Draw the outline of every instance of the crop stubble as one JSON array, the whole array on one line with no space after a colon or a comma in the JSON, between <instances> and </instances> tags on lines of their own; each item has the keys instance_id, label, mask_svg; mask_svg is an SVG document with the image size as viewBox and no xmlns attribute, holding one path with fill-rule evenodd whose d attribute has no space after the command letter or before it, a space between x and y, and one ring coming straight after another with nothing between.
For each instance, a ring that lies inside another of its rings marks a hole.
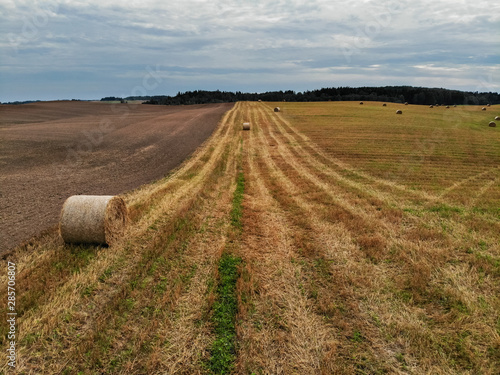
<instances>
[{"instance_id":1,"label":"crop stubble","mask_svg":"<svg viewBox=\"0 0 500 375\"><path fill-rule=\"evenodd\" d=\"M224 118L206 145L169 177L125 195L133 218L126 242L104 251L88 247L62 248L50 233L14 253L19 265L19 290L26 305L22 318L20 356L23 370L58 372L94 369L111 373L206 373L213 335L210 317L217 279L217 262L223 250L229 248L243 260L237 285L238 300L236 372L241 373L494 373L500 364L498 215L496 217L498 170L492 161L474 169L471 155L482 154L475 147L438 135L439 144L460 155L445 164L436 147L425 148L424 157L411 149L425 140L421 133L434 134L416 120L405 119L407 128L396 143L383 131L384 123L377 119L378 128L343 129L347 123L378 116L375 104L368 103L348 120L337 113L353 111L348 104L310 104L280 103L283 112L273 113L273 103L238 103ZM234 239L229 233L231 204L241 151L245 185L241 239ZM465 112L456 134L459 140L469 131L475 132L475 143L489 146L479 161L497 157L495 149L472 122L473 116ZM403 117L422 114L408 105ZM241 122L251 121L251 131L241 132ZM402 164L410 168L409 172L400 167L403 150L407 152ZM468 158L460 156L468 146ZM53 292L42 295L43 288Z\"/></svg>"}]
</instances>

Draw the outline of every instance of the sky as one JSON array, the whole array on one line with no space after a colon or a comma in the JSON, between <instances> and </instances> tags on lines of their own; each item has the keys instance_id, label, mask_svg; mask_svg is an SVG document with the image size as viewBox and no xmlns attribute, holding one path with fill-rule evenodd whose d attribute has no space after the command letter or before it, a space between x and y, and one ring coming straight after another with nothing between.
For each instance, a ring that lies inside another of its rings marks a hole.
<instances>
[{"instance_id":1,"label":"sky","mask_svg":"<svg viewBox=\"0 0 500 375\"><path fill-rule=\"evenodd\" d=\"M325 87L407 85L477 91L500 92L500 0L378 0L307 0L246 1L242 0L202 1L198 0L128 0L124 1L84 0L37 1L33 0L0 0L0 102L32 100L99 99L106 96L169 95L190 90L218 90L252 92L283 90L305 91Z\"/></svg>"}]
</instances>

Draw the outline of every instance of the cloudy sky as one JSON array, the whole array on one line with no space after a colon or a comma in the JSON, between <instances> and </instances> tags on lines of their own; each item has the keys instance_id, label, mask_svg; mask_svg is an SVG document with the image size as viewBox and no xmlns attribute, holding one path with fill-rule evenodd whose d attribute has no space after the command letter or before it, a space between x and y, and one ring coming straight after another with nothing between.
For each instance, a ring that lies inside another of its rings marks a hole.
<instances>
[{"instance_id":1,"label":"cloudy sky","mask_svg":"<svg viewBox=\"0 0 500 375\"><path fill-rule=\"evenodd\" d=\"M214 1L186 0L136 0L116 1L94 0L0 0L0 101L40 99L98 99L105 96L155 95L198 89L261 92L271 90L291 90L300 91L326 87L349 86L411 85L481 91L500 91L500 2L496 0L375 0L285 0L263 1L230 0Z\"/></svg>"}]
</instances>

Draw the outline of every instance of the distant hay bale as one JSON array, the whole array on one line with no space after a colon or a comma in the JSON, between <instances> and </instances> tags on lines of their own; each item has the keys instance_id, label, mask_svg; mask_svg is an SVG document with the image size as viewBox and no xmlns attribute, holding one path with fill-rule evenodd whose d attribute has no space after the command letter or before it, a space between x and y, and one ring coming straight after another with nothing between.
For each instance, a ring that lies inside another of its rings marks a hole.
<instances>
[{"instance_id":1,"label":"distant hay bale","mask_svg":"<svg viewBox=\"0 0 500 375\"><path fill-rule=\"evenodd\" d=\"M492 121L489 123L489 127L496 127L496 123Z\"/></svg>"},{"instance_id":2,"label":"distant hay bale","mask_svg":"<svg viewBox=\"0 0 500 375\"><path fill-rule=\"evenodd\" d=\"M364 103L362 101L358 104L363 105Z\"/></svg>"},{"instance_id":3,"label":"distant hay bale","mask_svg":"<svg viewBox=\"0 0 500 375\"><path fill-rule=\"evenodd\" d=\"M401 110L397 110L396 113L397 114L402 114L403 112Z\"/></svg>"},{"instance_id":4,"label":"distant hay bale","mask_svg":"<svg viewBox=\"0 0 500 375\"><path fill-rule=\"evenodd\" d=\"M486 107L482 107L481 111L482 109L482 111L486 111Z\"/></svg>"},{"instance_id":5,"label":"distant hay bale","mask_svg":"<svg viewBox=\"0 0 500 375\"><path fill-rule=\"evenodd\" d=\"M258 99L258 102L262 102L262 100L260 99Z\"/></svg>"},{"instance_id":6,"label":"distant hay bale","mask_svg":"<svg viewBox=\"0 0 500 375\"><path fill-rule=\"evenodd\" d=\"M61 236L66 243L80 243L103 244L111 245L123 236L128 220L127 208L123 199L115 196L103 196L75 195L68 198L62 207L59 226Z\"/></svg>"},{"instance_id":7,"label":"distant hay bale","mask_svg":"<svg viewBox=\"0 0 500 375\"><path fill-rule=\"evenodd\" d=\"M280 107L275 107L274 110L274 112L280 112Z\"/></svg>"},{"instance_id":8,"label":"distant hay bale","mask_svg":"<svg viewBox=\"0 0 500 375\"><path fill-rule=\"evenodd\" d=\"M490 107L490 104L487 104L487 107Z\"/></svg>"},{"instance_id":9,"label":"distant hay bale","mask_svg":"<svg viewBox=\"0 0 500 375\"><path fill-rule=\"evenodd\" d=\"M243 122L243 130L250 130L250 124L249 122L245 122L244 124Z\"/></svg>"},{"instance_id":10,"label":"distant hay bale","mask_svg":"<svg viewBox=\"0 0 500 375\"><path fill-rule=\"evenodd\" d=\"M496 121L500 120L500 116L496 116L495 119Z\"/></svg>"},{"instance_id":11,"label":"distant hay bale","mask_svg":"<svg viewBox=\"0 0 500 375\"><path fill-rule=\"evenodd\" d=\"M431 105L430 104L429 108L433 108L435 106Z\"/></svg>"},{"instance_id":12,"label":"distant hay bale","mask_svg":"<svg viewBox=\"0 0 500 375\"><path fill-rule=\"evenodd\" d=\"M408 102L405 102L404 105L408 105Z\"/></svg>"},{"instance_id":13,"label":"distant hay bale","mask_svg":"<svg viewBox=\"0 0 500 375\"><path fill-rule=\"evenodd\" d=\"M458 106L456 105L452 106L455 108Z\"/></svg>"},{"instance_id":14,"label":"distant hay bale","mask_svg":"<svg viewBox=\"0 0 500 375\"><path fill-rule=\"evenodd\" d=\"M446 108L450 108L447 104Z\"/></svg>"},{"instance_id":15,"label":"distant hay bale","mask_svg":"<svg viewBox=\"0 0 500 375\"><path fill-rule=\"evenodd\" d=\"M439 107L439 104L435 104L436 107Z\"/></svg>"},{"instance_id":16,"label":"distant hay bale","mask_svg":"<svg viewBox=\"0 0 500 375\"><path fill-rule=\"evenodd\" d=\"M386 106L388 105L385 103L383 103L384 108Z\"/></svg>"}]
</instances>

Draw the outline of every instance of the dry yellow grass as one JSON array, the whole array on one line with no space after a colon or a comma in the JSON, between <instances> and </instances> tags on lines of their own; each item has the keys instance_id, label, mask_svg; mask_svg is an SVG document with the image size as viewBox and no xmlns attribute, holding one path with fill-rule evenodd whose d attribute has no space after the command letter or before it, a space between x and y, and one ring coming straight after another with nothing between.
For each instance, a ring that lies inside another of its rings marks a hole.
<instances>
[{"instance_id":1,"label":"dry yellow grass","mask_svg":"<svg viewBox=\"0 0 500 375\"><path fill-rule=\"evenodd\" d=\"M133 221L123 241L111 248L64 246L52 230L16 251L12 258L18 265L20 319L19 370L28 374L55 373L163 374L168 373L209 373L207 362L215 338L211 318L220 254L228 249L242 259L237 287L238 296L236 373L313 374L409 373L414 374L495 374L500 366L500 326L499 169L500 153L497 129L483 126L488 115L472 107L428 110L426 106L407 105L403 116L396 116L378 103L280 103L283 112L274 113L275 103L238 103L221 121L217 130L201 149L168 177L124 196ZM236 238L230 229L231 201L241 167L246 179L241 233ZM252 122L251 131L241 132L242 121ZM0 283L6 284L6 276L0 275Z\"/></svg>"},{"instance_id":2,"label":"dry yellow grass","mask_svg":"<svg viewBox=\"0 0 500 375\"><path fill-rule=\"evenodd\" d=\"M433 163L432 168L442 170L441 194L436 194L436 189L426 189L429 176L419 175L421 187L410 189L406 185L408 179L381 179L377 166L361 161L354 167L348 159L363 149L360 142L371 142L371 138L364 135L366 128L350 127L349 136L340 143L332 142L329 134L339 135L349 121L342 114L360 122L376 117L377 113L364 114L345 104L286 104L284 116L271 116L272 103L261 109L258 122L262 141L248 147L270 193L288 221L286 227L292 227L292 253L303 267L295 275L302 275L304 293L308 295L309 311L315 311L324 323L320 337L334 346L316 351L316 356L302 362L286 362L288 368L282 371L337 373L398 373L494 373L499 364L499 321L495 311L499 308L498 291L499 264L498 231L498 168L480 166L480 173L471 165L461 163L461 155L456 163L463 170L469 168L474 174L465 180L453 181L453 170L448 171L449 164ZM242 368L266 372L261 353L242 352ZM449 194L479 179L484 181L481 191L458 196ZM495 158L500 157L489 133L475 136L491 149L482 150ZM379 141L366 151L393 153L397 157L398 148ZM405 127L408 145L420 139L419 130L411 121ZM462 136L480 125L465 121L454 125ZM398 124L376 122L370 130L379 134L384 125L392 132ZM409 106L407 111L414 116L413 122L417 122L422 108ZM285 325L283 337L293 342L293 334ZM441 140L452 156L457 146ZM281 315L294 302L281 303ZM253 248L270 248L266 243L253 244ZM250 315L245 327L255 326ZM253 220L251 226L265 220L261 217ZM470 121L467 110L459 116ZM259 291L253 299L260 301L263 294ZM432 159L433 151L424 156ZM458 147L467 146L465 139ZM257 284L255 272L251 279Z\"/></svg>"}]
</instances>

